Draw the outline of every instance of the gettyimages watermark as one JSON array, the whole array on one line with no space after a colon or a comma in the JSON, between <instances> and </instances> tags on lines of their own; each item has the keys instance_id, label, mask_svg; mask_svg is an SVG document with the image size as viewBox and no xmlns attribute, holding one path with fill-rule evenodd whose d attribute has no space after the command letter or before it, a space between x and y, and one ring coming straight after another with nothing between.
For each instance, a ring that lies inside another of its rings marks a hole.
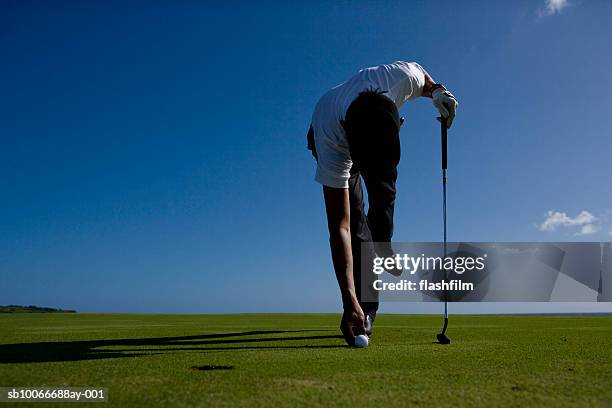
<instances>
[{"instance_id":1,"label":"gettyimages watermark","mask_svg":"<svg viewBox=\"0 0 612 408\"><path fill-rule=\"evenodd\" d=\"M612 302L612 244L608 242L568 242L498 243L482 242L472 243L454 242L445 244L437 243L362 243L359 266L360 286L364 301L438 301L446 299L453 302Z\"/></svg>"}]
</instances>

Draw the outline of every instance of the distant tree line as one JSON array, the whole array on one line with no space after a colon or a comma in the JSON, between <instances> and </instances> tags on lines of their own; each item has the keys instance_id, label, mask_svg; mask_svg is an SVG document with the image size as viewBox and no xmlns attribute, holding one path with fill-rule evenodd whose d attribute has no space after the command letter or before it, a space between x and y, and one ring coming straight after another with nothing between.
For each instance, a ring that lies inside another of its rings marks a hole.
<instances>
[{"instance_id":1,"label":"distant tree line","mask_svg":"<svg viewBox=\"0 0 612 408\"><path fill-rule=\"evenodd\" d=\"M57 308L43 307L32 305L27 306L13 305L9 305L7 306L0 306L0 313L76 313L76 310L65 310Z\"/></svg>"}]
</instances>

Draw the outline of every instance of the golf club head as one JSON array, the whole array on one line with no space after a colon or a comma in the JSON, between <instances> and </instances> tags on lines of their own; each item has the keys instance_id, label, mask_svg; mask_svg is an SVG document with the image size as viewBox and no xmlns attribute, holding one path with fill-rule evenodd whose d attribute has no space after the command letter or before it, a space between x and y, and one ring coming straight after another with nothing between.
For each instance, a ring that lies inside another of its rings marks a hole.
<instances>
[{"instance_id":1,"label":"golf club head","mask_svg":"<svg viewBox=\"0 0 612 408\"><path fill-rule=\"evenodd\" d=\"M449 337L444 333L440 333L436 335L438 342L441 344L450 344L451 342Z\"/></svg>"}]
</instances>

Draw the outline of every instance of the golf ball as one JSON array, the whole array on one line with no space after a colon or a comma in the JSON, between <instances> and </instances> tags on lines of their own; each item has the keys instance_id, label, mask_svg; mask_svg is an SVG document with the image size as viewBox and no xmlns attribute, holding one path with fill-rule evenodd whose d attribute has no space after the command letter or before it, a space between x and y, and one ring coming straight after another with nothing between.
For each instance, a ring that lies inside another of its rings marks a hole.
<instances>
[{"instance_id":1,"label":"golf ball","mask_svg":"<svg viewBox=\"0 0 612 408\"><path fill-rule=\"evenodd\" d=\"M365 335L359 335L355 336L354 346L358 348L364 348L368 346L369 342L369 340L367 336Z\"/></svg>"}]
</instances>

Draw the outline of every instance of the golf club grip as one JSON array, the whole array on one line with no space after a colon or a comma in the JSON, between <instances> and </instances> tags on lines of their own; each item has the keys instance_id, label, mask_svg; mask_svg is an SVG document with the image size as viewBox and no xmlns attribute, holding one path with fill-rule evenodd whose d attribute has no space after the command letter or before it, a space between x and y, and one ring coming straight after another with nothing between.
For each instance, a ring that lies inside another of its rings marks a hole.
<instances>
[{"instance_id":1,"label":"golf club grip","mask_svg":"<svg viewBox=\"0 0 612 408\"><path fill-rule=\"evenodd\" d=\"M446 118L442 117L440 117L441 130L442 160L442 169L446 170L447 168L447 133Z\"/></svg>"}]
</instances>

